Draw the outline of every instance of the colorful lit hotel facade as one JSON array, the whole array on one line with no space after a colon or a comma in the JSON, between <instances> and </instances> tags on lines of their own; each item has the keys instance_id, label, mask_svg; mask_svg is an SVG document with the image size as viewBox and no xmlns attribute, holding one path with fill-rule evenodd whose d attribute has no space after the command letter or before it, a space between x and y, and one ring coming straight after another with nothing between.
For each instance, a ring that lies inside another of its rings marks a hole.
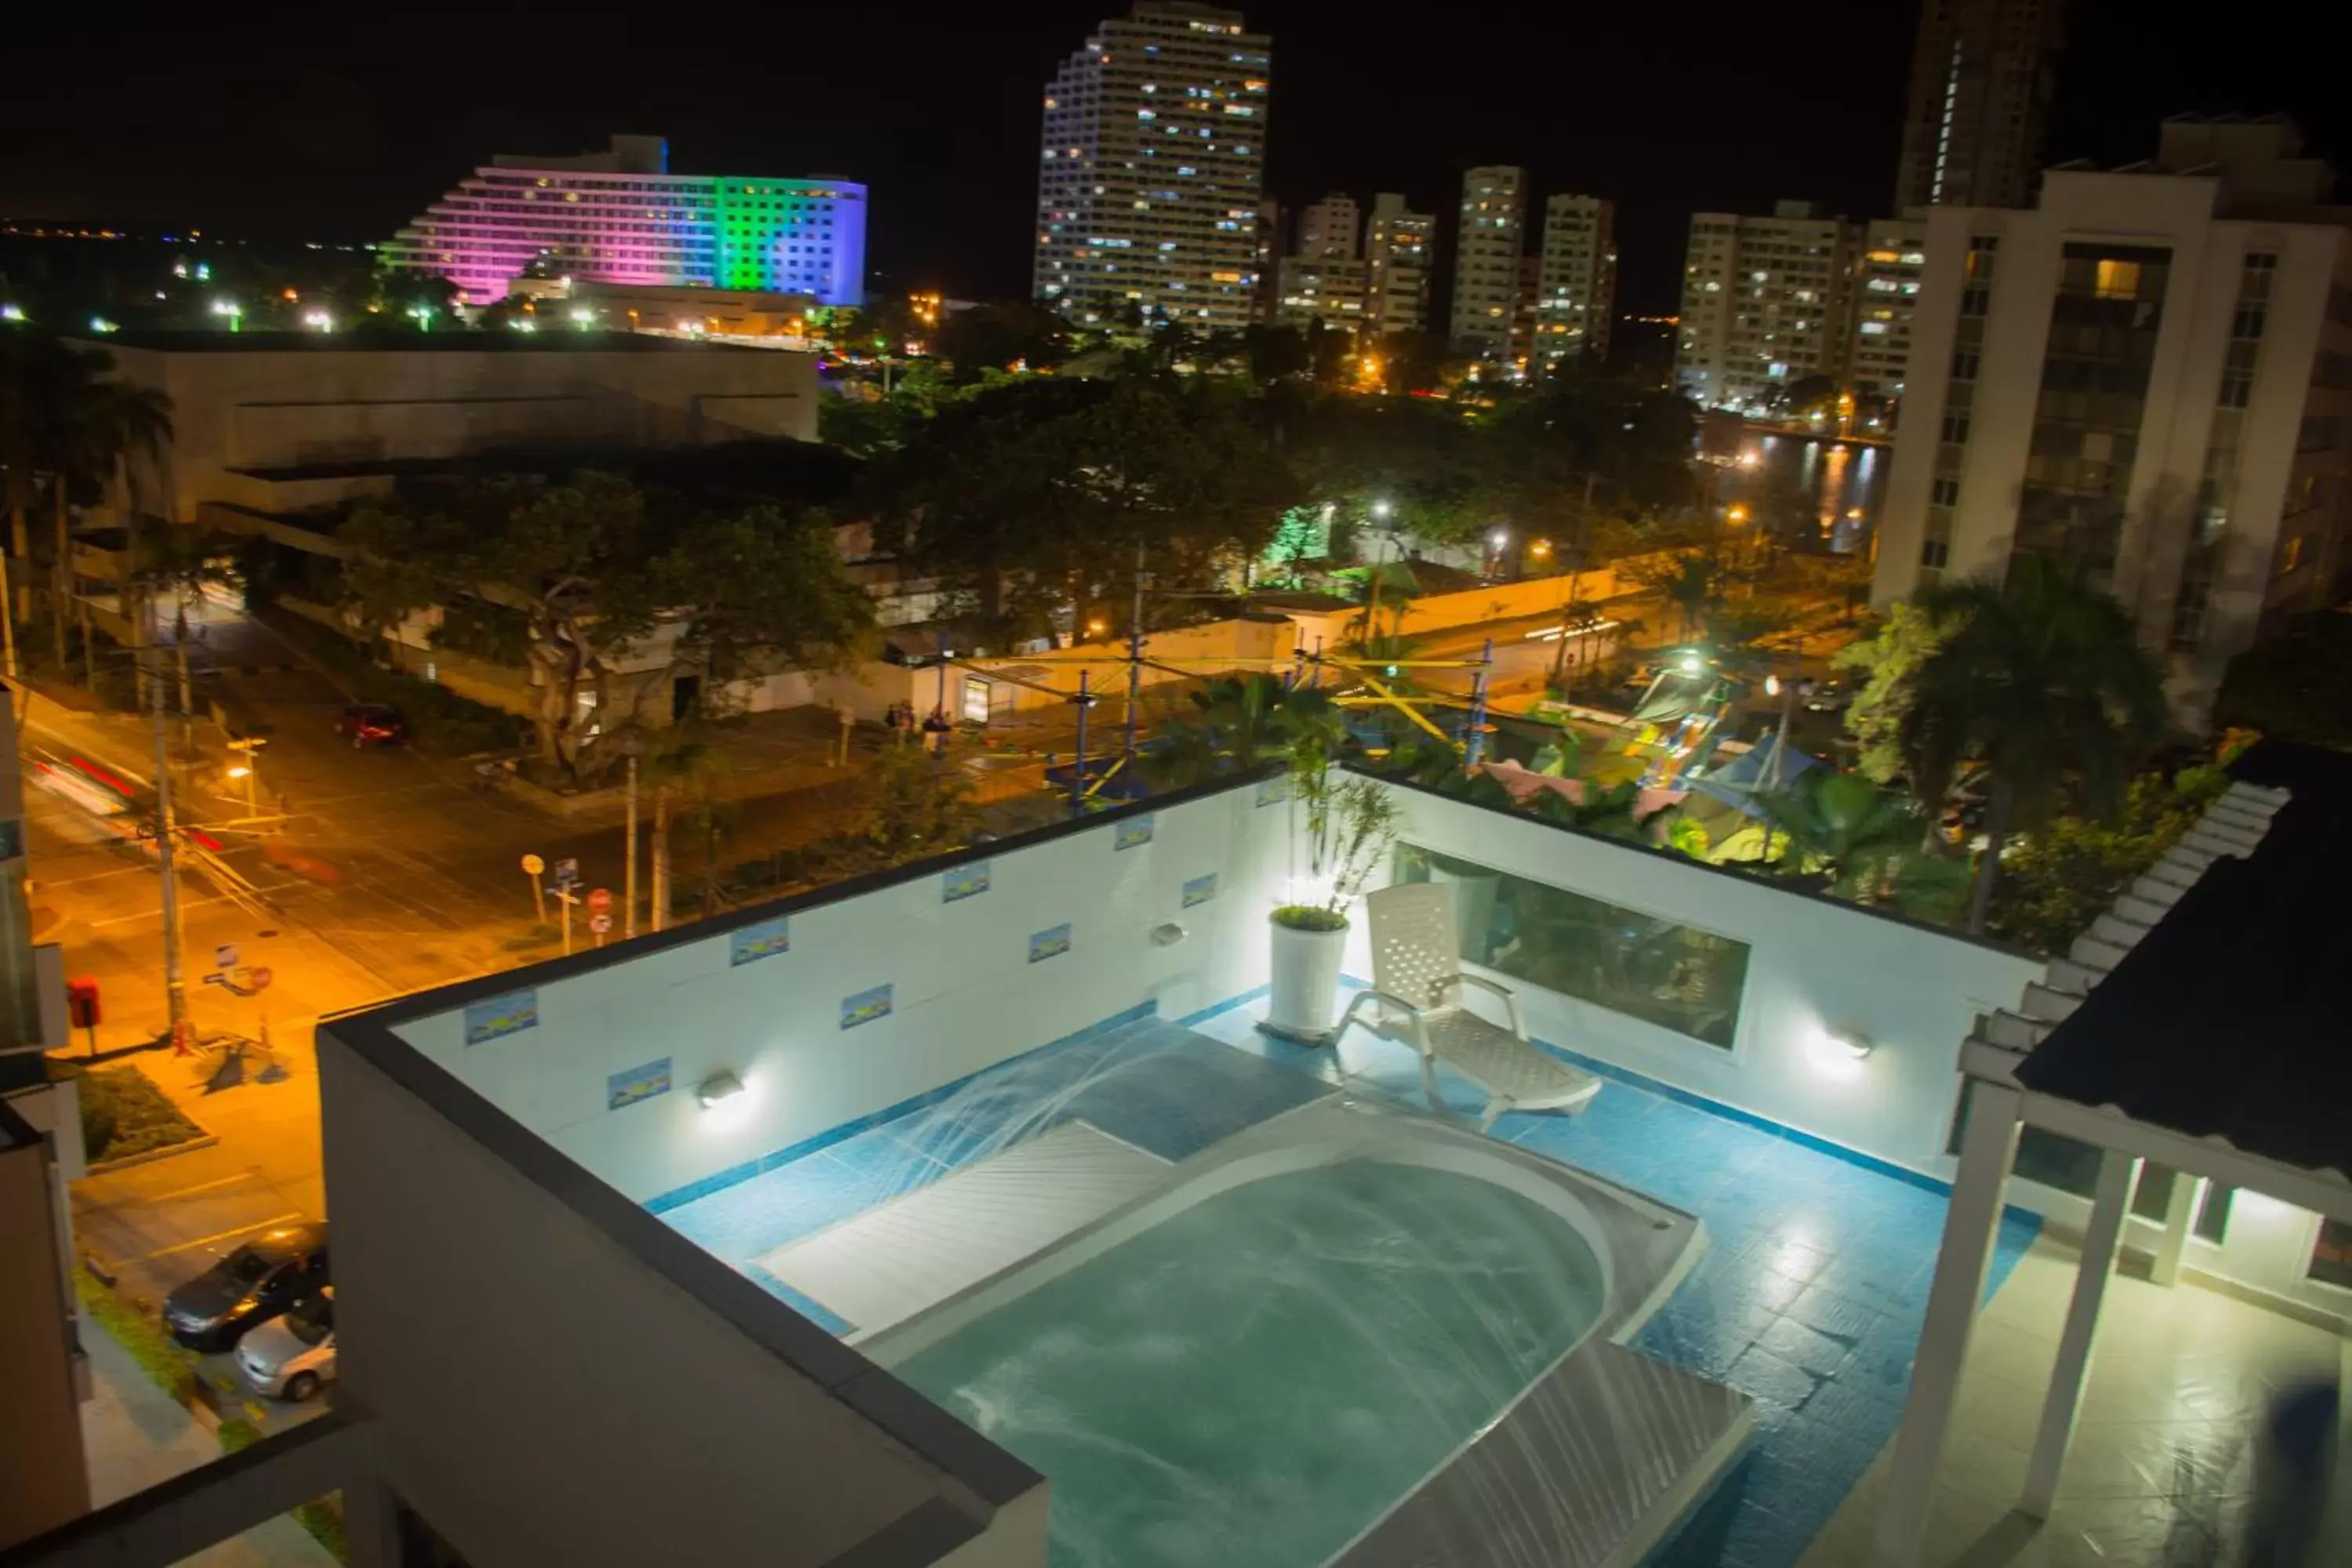
<instances>
[{"instance_id":1,"label":"colorful lit hotel facade","mask_svg":"<svg viewBox=\"0 0 2352 1568\"><path fill-rule=\"evenodd\" d=\"M569 158L504 156L476 171L383 247L383 258L394 269L447 277L468 304L487 304L506 297L513 282L536 264L542 274L614 283L701 287L806 295L827 306L862 304L866 191L863 184L839 180L671 174L662 137L614 137L610 151Z\"/></svg>"}]
</instances>

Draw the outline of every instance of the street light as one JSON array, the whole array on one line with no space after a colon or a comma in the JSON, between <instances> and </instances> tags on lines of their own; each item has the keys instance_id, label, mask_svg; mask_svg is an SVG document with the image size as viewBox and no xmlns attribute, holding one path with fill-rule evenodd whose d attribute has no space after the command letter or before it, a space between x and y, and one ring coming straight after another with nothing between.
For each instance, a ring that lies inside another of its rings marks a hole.
<instances>
[{"instance_id":1,"label":"street light","mask_svg":"<svg viewBox=\"0 0 2352 1568\"><path fill-rule=\"evenodd\" d=\"M1375 518L1384 520L1389 517L1391 509L1390 501L1384 498L1375 500L1371 504L1371 511Z\"/></svg>"},{"instance_id":2,"label":"street light","mask_svg":"<svg viewBox=\"0 0 2352 1568\"><path fill-rule=\"evenodd\" d=\"M234 332L241 331L242 307L233 299L216 299L212 302L211 310L214 314L226 317L229 322L228 330Z\"/></svg>"}]
</instances>

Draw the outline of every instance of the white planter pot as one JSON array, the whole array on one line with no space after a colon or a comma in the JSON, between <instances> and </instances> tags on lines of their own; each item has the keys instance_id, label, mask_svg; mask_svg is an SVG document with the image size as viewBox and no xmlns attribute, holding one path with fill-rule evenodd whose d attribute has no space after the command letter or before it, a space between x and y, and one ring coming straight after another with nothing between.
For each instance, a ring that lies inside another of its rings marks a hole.
<instances>
[{"instance_id":1,"label":"white planter pot","mask_svg":"<svg viewBox=\"0 0 2352 1568\"><path fill-rule=\"evenodd\" d=\"M1337 1022L1339 984L1347 940L1347 927L1333 931L1305 931L1271 922L1271 991L1268 1013L1263 1026L1270 1034L1309 1043L1324 1043Z\"/></svg>"}]
</instances>

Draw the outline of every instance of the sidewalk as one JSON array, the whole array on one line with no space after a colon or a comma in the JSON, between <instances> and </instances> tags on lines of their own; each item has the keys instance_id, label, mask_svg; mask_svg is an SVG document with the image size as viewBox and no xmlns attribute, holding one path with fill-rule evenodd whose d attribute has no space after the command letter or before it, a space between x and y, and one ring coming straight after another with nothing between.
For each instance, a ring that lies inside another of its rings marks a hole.
<instances>
[{"instance_id":1,"label":"sidewalk","mask_svg":"<svg viewBox=\"0 0 2352 1568\"><path fill-rule=\"evenodd\" d=\"M129 1356L104 1331L85 1321L84 1341L92 1376L93 1396L81 1406L81 1421L93 1508L100 1508L219 1458L221 1452L216 1434L147 1379ZM334 1558L290 1518L279 1517L182 1562L184 1568L332 1568Z\"/></svg>"}]
</instances>

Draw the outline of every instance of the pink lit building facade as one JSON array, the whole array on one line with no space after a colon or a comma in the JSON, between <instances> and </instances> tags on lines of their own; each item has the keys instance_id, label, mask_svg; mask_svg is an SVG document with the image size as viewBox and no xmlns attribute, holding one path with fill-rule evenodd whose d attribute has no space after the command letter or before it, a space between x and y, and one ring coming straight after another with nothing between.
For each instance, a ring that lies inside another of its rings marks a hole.
<instances>
[{"instance_id":1,"label":"pink lit building facade","mask_svg":"<svg viewBox=\"0 0 2352 1568\"><path fill-rule=\"evenodd\" d=\"M383 247L383 259L394 269L448 277L468 304L488 304L506 297L514 280L536 265L538 274L616 283L701 287L806 295L829 307L862 304L866 193L865 185L842 180L670 174L664 138L616 136L607 152L566 158L503 155L468 176Z\"/></svg>"}]
</instances>

